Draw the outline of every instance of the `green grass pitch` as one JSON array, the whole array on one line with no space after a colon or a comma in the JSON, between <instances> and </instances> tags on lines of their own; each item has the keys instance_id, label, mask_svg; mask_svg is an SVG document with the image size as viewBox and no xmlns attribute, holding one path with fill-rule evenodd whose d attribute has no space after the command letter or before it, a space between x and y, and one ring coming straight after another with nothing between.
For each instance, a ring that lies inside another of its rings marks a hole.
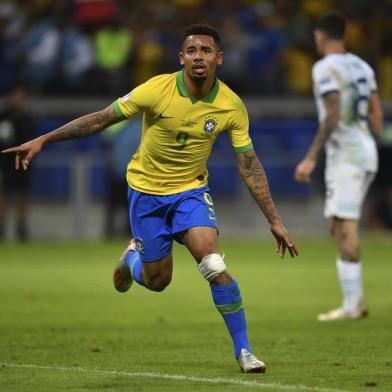
<instances>
[{"instance_id":1,"label":"green grass pitch","mask_svg":"<svg viewBox=\"0 0 392 392\"><path fill-rule=\"evenodd\" d=\"M0 392L85 391L257 391L392 391L392 255L391 238L367 238L363 241L364 281L370 316L367 320L320 324L315 319L317 314L339 304L340 294L335 271L335 248L332 241L325 239L302 240L298 243L301 254L295 261L275 256L273 240L223 240L221 246L232 274L239 282L247 313L250 339L254 350L266 363L268 368L265 375L242 375L233 357L231 342L222 319L213 306L208 286L198 272L193 261L183 247L176 245L173 281L165 292L154 293L136 285L126 294L116 293L112 286L112 269L123 247L123 243L60 243L0 244Z\"/></svg>"}]
</instances>

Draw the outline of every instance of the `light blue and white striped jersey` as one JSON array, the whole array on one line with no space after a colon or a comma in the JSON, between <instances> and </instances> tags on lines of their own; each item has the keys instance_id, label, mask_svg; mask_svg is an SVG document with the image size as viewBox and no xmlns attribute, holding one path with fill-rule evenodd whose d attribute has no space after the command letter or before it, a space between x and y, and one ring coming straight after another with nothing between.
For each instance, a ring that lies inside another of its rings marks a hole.
<instances>
[{"instance_id":1,"label":"light blue and white striped jersey","mask_svg":"<svg viewBox=\"0 0 392 392\"><path fill-rule=\"evenodd\" d=\"M323 102L323 96L332 91L339 91L341 99L341 117L337 127L326 142L327 165L335 165L341 162L348 162L361 167L370 172L376 172L378 167L378 160L376 144L369 128L368 122L369 100L370 95L377 90L377 86L373 70L370 66L356 55L349 53L340 54L334 53L326 56L314 64L312 73L316 103L320 122L325 119L326 111Z\"/></svg>"}]
</instances>

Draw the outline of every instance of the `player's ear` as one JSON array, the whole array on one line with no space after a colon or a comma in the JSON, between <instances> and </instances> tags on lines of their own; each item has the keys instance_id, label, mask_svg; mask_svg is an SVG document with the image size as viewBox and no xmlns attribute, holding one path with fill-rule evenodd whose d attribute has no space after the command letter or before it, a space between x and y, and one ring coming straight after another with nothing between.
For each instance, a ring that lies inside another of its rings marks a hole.
<instances>
[{"instance_id":1,"label":"player's ear","mask_svg":"<svg viewBox=\"0 0 392 392\"><path fill-rule=\"evenodd\" d=\"M222 65L223 61L223 52L220 50L219 49L216 55L216 64L218 65Z\"/></svg>"},{"instance_id":2,"label":"player's ear","mask_svg":"<svg viewBox=\"0 0 392 392\"><path fill-rule=\"evenodd\" d=\"M184 65L185 61L184 63L184 56L182 51L180 51L179 54L179 60L181 65Z\"/></svg>"},{"instance_id":3,"label":"player's ear","mask_svg":"<svg viewBox=\"0 0 392 392\"><path fill-rule=\"evenodd\" d=\"M217 58L217 63L218 65L222 65L223 61L223 53L222 51L218 51Z\"/></svg>"}]
</instances>

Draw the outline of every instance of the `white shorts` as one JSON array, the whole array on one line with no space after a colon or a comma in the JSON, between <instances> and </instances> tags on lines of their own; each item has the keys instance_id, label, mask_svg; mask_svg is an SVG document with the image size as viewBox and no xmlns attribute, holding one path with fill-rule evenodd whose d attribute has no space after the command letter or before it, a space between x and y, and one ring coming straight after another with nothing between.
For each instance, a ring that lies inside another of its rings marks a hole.
<instances>
[{"instance_id":1,"label":"white shorts","mask_svg":"<svg viewBox=\"0 0 392 392\"><path fill-rule=\"evenodd\" d=\"M325 218L335 217L343 219L350 219L359 220L361 216L362 205L368 190L375 176L375 173L367 171L357 166L350 164L344 163L334 166L332 165L326 168L325 173L326 195L324 214Z\"/></svg>"}]
</instances>

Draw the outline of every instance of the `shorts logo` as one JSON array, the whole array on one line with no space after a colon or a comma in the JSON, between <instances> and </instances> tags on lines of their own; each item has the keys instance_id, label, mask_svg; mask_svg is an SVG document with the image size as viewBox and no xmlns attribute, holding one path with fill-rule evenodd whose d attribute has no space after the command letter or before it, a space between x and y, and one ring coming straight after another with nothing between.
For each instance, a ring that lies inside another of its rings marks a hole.
<instances>
[{"instance_id":1,"label":"shorts logo","mask_svg":"<svg viewBox=\"0 0 392 392\"><path fill-rule=\"evenodd\" d=\"M203 128L206 133L210 134L216 129L217 123L217 119L214 117L207 117L206 119L205 117L204 127L205 128Z\"/></svg>"},{"instance_id":2,"label":"shorts logo","mask_svg":"<svg viewBox=\"0 0 392 392\"><path fill-rule=\"evenodd\" d=\"M215 220L216 218L216 214L213 208L210 207L208 208L209 212L209 219L211 220Z\"/></svg>"},{"instance_id":3,"label":"shorts logo","mask_svg":"<svg viewBox=\"0 0 392 392\"><path fill-rule=\"evenodd\" d=\"M203 195L204 199L208 206L209 214L208 216L210 220L215 220L216 218L216 214L213 207L213 202L211 197L209 193L208 192L204 192Z\"/></svg>"},{"instance_id":4,"label":"shorts logo","mask_svg":"<svg viewBox=\"0 0 392 392\"><path fill-rule=\"evenodd\" d=\"M209 206L213 206L213 202L211 197L209 193L207 192L203 192L203 196L205 201Z\"/></svg>"},{"instance_id":5,"label":"shorts logo","mask_svg":"<svg viewBox=\"0 0 392 392\"><path fill-rule=\"evenodd\" d=\"M135 240L136 250L140 253L144 253L144 244L142 239L140 238L135 238Z\"/></svg>"}]
</instances>

